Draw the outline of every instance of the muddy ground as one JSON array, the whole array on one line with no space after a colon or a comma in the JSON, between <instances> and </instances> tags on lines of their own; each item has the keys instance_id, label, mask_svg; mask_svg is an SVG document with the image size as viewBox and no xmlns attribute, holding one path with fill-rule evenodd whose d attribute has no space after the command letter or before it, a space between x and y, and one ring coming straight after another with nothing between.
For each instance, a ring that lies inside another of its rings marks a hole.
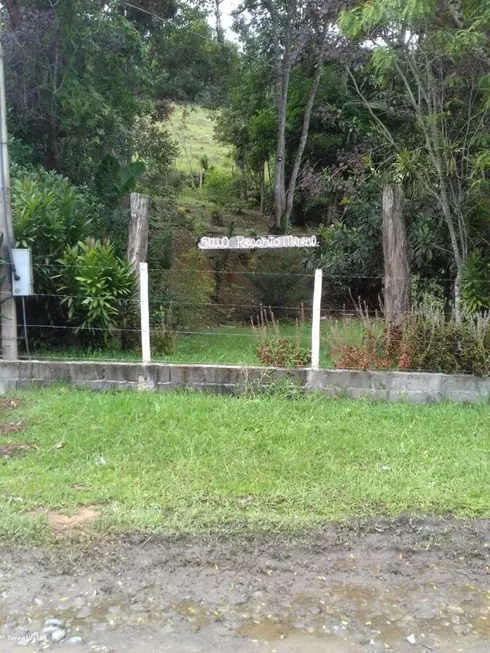
<instances>
[{"instance_id":1,"label":"muddy ground","mask_svg":"<svg viewBox=\"0 0 490 653\"><path fill-rule=\"evenodd\" d=\"M178 538L129 536L113 541L70 544L66 537L52 549L3 549L0 568L0 652L23 650L197 653L324 653L400 651L490 652L490 521L412 520L403 517L394 521L382 520L332 527L318 533L292 538L280 536ZM43 630L47 618L57 618L66 634L63 642L55 644Z\"/></svg>"}]
</instances>

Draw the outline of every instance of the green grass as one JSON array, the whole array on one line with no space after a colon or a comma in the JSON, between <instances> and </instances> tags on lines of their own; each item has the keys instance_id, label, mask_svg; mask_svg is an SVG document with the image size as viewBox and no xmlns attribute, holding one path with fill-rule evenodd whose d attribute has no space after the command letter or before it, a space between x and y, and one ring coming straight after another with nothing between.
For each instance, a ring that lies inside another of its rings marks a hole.
<instances>
[{"instance_id":1,"label":"green grass","mask_svg":"<svg viewBox=\"0 0 490 653\"><path fill-rule=\"evenodd\" d=\"M428 406L394 405L309 396L292 400L280 396L239 398L187 393L92 393L60 387L21 392L21 407L3 416L4 420L26 421L27 431L2 438L26 441L37 448L23 456L0 461L0 537L5 541L38 541L49 531L43 518L22 516L26 510L44 507L68 512L80 505L101 505L101 518L94 527L102 531L182 533L215 530L223 531L294 530L355 516L396 515L403 512L457 515L464 518L490 515L490 411L487 405L468 406L444 404ZM8 501L8 497L22 497L23 502ZM98 466L101 455L107 464Z\"/></svg>"},{"instance_id":2,"label":"green grass","mask_svg":"<svg viewBox=\"0 0 490 653\"><path fill-rule=\"evenodd\" d=\"M253 334L251 327L241 326L213 326L215 327L180 329L186 333L176 335L173 354L166 356L153 355L153 362L249 365L260 365L255 353L259 340ZM358 320L344 321L329 320L321 323L321 358L320 363L322 367L330 367L334 364L331 359L331 349L340 343L351 344L360 342L362 335L362 325ZM95 350L85 350L78 348L69 348L61 350L40 350L32 352L33 357L42 359L126 361L140 362L141 358L139 352L124 352L115 349ZM296 326L280 325L280 336L290 337L291 341L296 342ZM301 346L311 348L310 325L304 324L301 337Z\"/></svg>"},{"instance_id":3,"label":"green grass","mask_svg":"<svg viewBox=\"0 0 490 653\"><path fill-rule=\"evenodd\" d=\"M199 174L201 156L207 156L210 164L219 170L231 171L233 159L231 148L217 142L214 137L215 121L215 113L196 105L175 105L175 109L169 121L169 130L179 147L179 155L176 162L177 168L183 172L188 173ZM184 118L184 110L189 114Z\"/></svg>"}]
</instances>

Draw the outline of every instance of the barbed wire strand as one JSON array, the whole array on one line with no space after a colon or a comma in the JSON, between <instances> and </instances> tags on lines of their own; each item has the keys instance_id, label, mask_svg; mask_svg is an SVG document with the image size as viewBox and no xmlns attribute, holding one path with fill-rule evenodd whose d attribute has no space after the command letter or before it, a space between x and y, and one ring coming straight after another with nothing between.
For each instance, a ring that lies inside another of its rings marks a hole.
<instances>
[{"instance_id":1,"label":"barbed wire strand","mask_svg":"<svg viewBox=\"0 0 490 653\"><path fill-rule=\"evenodd\" d=\"M268 272L236 270L217 270L187 269L189 268L180 269L148 268L148 272L159 273L163 275L168 274L208 274L214 276L218 274L227 275L245 275L249 277L262 276L282 277L287 276L314 278L314 272L297 273L289 272ZM323 280L334 279L380 280L384 280L384 275L344 274L333 274L323 271ZM33 263L33 267L38 268L56 268L65 269L70 266L57 263ZM454 277L419 277L419 281L448 282L454 283ZM71 266L74 270L82 269L113 270L112 266L84 265ZM401 278L392 278L393 282L405 280ZM490 280L481 280L482 283L490 283ZM229 250L232 251L240 251L238 250Z\"/></svg>"},{"instance_id":2,"label":"barbed wire strand","mask_svg":"<svg viewBox=\"0 0 490 653\"><path fill-rule=\"evenodd\" d=\"M57 356L44 351L39 351L34 355L29 356L25 355L20 355L19 360L34 362L38 361L71 362L119 363L131 363L142 364L141 359L141 353L131 355L130 351L126 355L116 358L102 357L100 349L98 351L99 355L85 356L81 357L75 355ZM202 357L197 360L188 360L184 361L175 359L171 354L167 355L161 354L153 354L153 359L151 364L160 364L190 366L197 365L232 365L262 367L266 369L271 366L261 364L258 360L252 363L249 361L225 360L226 354L219 360ZM369 369L351 368L341 368L336 366L334 362L325 356L322 361L321 369L326 370L369 371L367 372L380 371L403 371L423 373L441 373L435 369L431 370L426 368L416 367L405 370L400 370L396 368ZM469 374L473 374L472 368L464 368L457 373ZM308 368L308 364L303 367Z\"/></svg>"}]
</instances>

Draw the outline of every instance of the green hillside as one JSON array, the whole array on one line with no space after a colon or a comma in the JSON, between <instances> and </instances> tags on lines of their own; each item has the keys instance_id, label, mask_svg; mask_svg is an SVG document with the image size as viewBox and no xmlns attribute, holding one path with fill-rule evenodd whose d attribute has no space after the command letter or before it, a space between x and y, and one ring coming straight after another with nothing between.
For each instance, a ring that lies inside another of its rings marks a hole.
<instances>
[{"instance_id":1,"label":"green hillside","mask_svg":"<svg viewBox=\"0 0 490 653\"><path fill-rule=\"evenodd\" d=\"M231 170L233 166L233 156L232 149L217 142L214 137L214 131L217 112L194 105L175 105L175 109L169 121L170 132L178 144L180 152L176 163L179 170L188 173L199 174L200 159L206 155L211 165L220 170Z\"/></svg>"}]
</instances>

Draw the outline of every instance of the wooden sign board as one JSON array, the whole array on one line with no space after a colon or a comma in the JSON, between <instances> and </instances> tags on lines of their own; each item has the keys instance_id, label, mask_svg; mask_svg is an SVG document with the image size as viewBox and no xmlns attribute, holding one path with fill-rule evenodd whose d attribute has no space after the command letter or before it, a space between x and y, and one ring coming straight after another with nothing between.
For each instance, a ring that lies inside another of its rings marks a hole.
<instances>
[{"instance_id":1,"label":"wooden sign board","mask_svg":"<svg viewBox=\"0 0 490 653\"><path fill-rule=\"evenodd\" d=\"M269 235L271 236L254 237L238 236L229 237L225 236L221 237L210 237L206 236L199 239L197 243L198 248L204 250L234 250L296 248L313 248L318 246L319 242L316 235L306 236L281 235L279 236Z\"/></svg>"}]
</instances>

